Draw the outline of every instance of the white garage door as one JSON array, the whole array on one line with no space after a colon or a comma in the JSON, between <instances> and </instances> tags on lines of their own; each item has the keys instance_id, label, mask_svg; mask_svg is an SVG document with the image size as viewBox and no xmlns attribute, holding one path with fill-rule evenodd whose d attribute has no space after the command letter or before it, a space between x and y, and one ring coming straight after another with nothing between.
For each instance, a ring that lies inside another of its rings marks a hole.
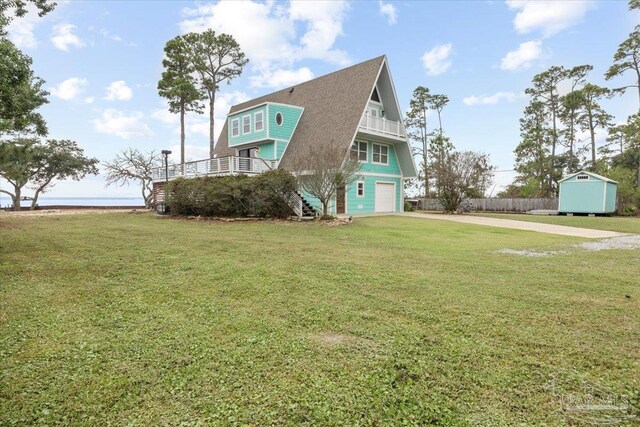
<instances>
[{"instance_id":1,"label":"white garage door","mask_svg":"<svg viewBox=\"0 0 640 427\"><path fill-rule=\"evenodd\" d=\"M383 183L377 182L375 186L375 212L395 212L395 185L392 183Z\"/></svg>"}]
</instances>

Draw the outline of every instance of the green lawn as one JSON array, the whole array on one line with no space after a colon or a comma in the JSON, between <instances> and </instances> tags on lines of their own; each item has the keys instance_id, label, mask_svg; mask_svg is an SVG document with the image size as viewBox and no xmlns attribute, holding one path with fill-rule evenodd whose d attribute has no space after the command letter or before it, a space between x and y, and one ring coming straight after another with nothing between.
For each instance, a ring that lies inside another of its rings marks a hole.
<instances>
[{"instance_id":1,"label":"green lawn","mask_svg":"<svg viewBox=\"0 0 640 427\"><path fill-rule=\"evenodd\" d=\"M403 217L362 217L349 226L335 227L304 223L228 223L166 219L152 215L106 214L38 218L0 219L0 425L440 425L445 426L576 425L575 416L562 410L562 397L582 394L584 386L593 386L603 395L628 399L631 413L639 414L640 380L640 251L585 252L570 245L582 239ZM502 248L568 251L550 257L525 257L495 253Z\"/></svg>"},{"instance_id":2,"label":"green lawn","mask_svg":"<svg viewBox=\"0 0 640 427\"><path fill-rule=\"evenodd\" d=\"M535 222L562 225L585 228L630 233L640 234L640 217L599 217L577 216L552 216L517 214L510 214L488 213L474 213L471 215Z\"/></svg>"}]
</instances>

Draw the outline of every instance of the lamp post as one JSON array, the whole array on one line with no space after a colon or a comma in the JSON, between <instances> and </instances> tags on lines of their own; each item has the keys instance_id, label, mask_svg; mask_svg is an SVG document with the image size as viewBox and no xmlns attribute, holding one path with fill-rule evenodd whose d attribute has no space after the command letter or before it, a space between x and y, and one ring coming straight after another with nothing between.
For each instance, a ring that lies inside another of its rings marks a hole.
<instances>
[{"instance_id":1,"label":"lamp post","mask_svg":"<svg viewBox=\"0 0 640 427\"><path fill-rule=\"evenodd\" d=\"M167 212L168 190L168 156L173 152L169 150L162 150L161 153L164 156L165 174L164 199L163 200L163 213Z\"/></svg>"}]
</instances>

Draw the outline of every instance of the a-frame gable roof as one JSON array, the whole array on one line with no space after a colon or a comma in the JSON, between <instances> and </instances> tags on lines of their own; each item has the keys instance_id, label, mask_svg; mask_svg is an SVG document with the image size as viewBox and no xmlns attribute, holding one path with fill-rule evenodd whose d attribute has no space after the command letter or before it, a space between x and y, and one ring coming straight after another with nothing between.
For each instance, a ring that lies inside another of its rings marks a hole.
<instances>
[{"instance_id":1,"label":"a-frame gable roof","mask_svg":"<svg viewBox=\"0 0 640 427\"><path fill-rule=\"evenodd\" d=\"M344 156L346 156L380 71L386 56L381 56L285 89L233 106L228 114L267 102L286 104L304 107L304 112L279 165L286 169L292 169L291 160L297 150L303 150L307 144L320 144L335 141L344 141ZM227 121L226 121L214 150L215 156L235 155L235 149L228 147L228 138Z\"/></svg>"},{"instance_id":2,"label":"a-frame gable roof","mask_svg":"<svg viewBox=\"0 0 640 427\"><path fill-rule=\"evenodd\" d=\"M564 177L557 182L562 182L566 181L578 175L582 175L585 174L602 181L618 184L618 182L611 179L586 170L581 170L581 171L573 173L569 175Z\"/></svg>"}]
</instances>

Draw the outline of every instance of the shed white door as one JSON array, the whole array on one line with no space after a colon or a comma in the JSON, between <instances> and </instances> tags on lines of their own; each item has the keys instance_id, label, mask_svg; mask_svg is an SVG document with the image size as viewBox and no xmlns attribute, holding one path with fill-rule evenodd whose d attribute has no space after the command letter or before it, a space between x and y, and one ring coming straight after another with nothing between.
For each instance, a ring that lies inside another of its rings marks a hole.
<instances>
[{"instance_id":1,"label":"shed white door","mask_svg":"<svg viewBox=\"0 0 640 427\"><path fill-rule=\"evenodd\" d=\"M375 186L375 212L395 212L395 185L392 183L385 183L377 182Z\"/></svg>"}]
</instances>

